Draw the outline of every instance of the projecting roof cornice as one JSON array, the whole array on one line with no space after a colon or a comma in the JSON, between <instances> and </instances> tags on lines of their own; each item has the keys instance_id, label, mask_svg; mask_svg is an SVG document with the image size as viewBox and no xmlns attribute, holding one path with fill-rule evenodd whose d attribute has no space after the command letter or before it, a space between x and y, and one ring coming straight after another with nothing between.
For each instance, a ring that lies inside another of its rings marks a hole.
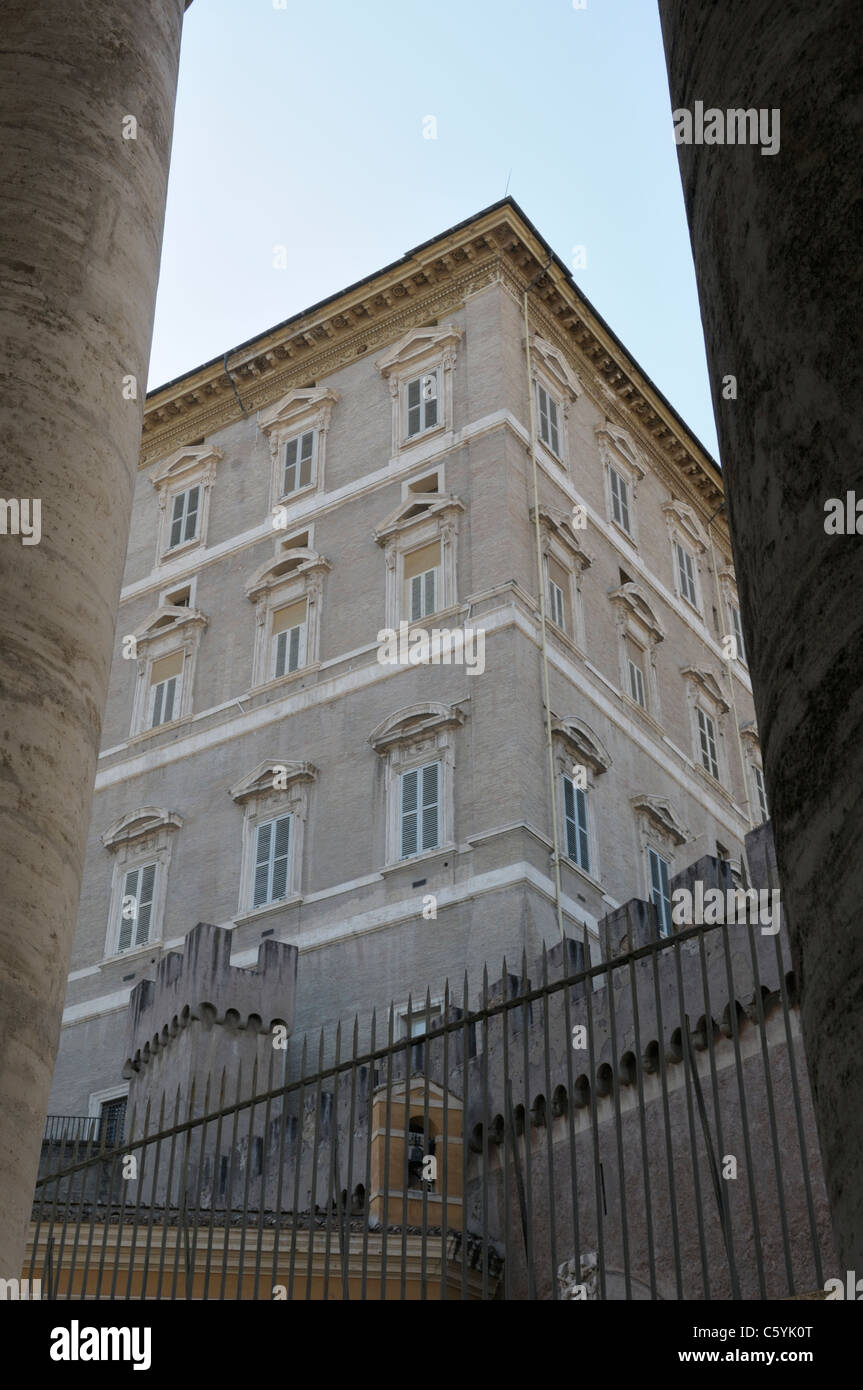
<instances>
[{"instance_id":1,"label":"projecting roof cornice","mask_svg":"<svg viewBox=\"0 0 863 1390\"><path fill-rule=\"evenodd\" d=\"M529 283L534 327L561 357L587 392L600 402L609 420L628 430L639 447L694 505L711 514L723 501L721 476L717 466L580 292L565 265L553 253L512 199L508 198L410 252L399 261L153 392L146 400L141 460L146 465L241 418L270 408L290 391L308 388L364 354L375 353L380 361L417 329L456 310L466 297L495 282L520 299Z\"/></svg>"}]
</instances>

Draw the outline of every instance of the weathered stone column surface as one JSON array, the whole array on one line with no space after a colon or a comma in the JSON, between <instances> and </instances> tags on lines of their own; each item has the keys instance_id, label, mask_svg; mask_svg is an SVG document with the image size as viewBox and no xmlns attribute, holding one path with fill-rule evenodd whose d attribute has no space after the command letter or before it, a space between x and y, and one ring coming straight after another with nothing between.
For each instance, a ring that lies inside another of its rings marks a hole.
<instances>
[{"instance_id":1,"label":"weathered stone column surface","mask_svg":"<svg viewBox=\"0 0 863 1390\"><path fill-rule=\"evenodd\" d=\"M159 263L184 0L3 0L0 32L0 499L0 881L0 1276L18 1276L58 1035L77 901L138 452ZM137 400L124 397L123 378L136 378Z\"/></svg>"},{"instance_id":2,"label":"weathered stone column surface","mask_svg":"<svg viewBox=\"0 0 863 1390\"><path fill-rule=\"evenodd\" d=\"M863 1267L863 852L863 601L863 535L825 533L825 502L854 490L863 500L863 449L860 436L860 267L858 7L849 0L806 1L742 0L720 4L659 0L673 108L754 108L780 111L780 149L762 156L758 146L680 145L679 155L702 310L743 614L785 910L802 990L802 1023L839 1255L847 1270ZM737 376L737 400L722 398L722 377Z\"/></svg>"}]
</instances>

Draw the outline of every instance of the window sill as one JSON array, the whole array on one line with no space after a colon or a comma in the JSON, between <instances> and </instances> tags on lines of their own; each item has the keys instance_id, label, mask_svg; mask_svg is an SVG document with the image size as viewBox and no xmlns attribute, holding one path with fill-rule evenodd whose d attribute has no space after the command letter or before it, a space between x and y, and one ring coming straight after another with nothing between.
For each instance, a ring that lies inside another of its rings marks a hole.
<instances>
[{"instance_id":1,"label":"window sill","mask_svg":"<svg viewBox=\"0 0 863 1390\"><path fill-rule=\"evenodd\" d=\"M404 436L400 439L399 450L402 451L412 447L438 435L444 435L447 431L447 424L444 420L435 425L410 436Z\"/></svg>"},{"instance_id":2,"label":"window sill","mask_svg":"<svg viewBox=\"0 0 863 1390\"><path fill-rule=\"evenodd\" d=\"M249 699L267 693L294 682L301 678L315 673L321 669L321 663L317 661L303 666L294 671L279 677L275 677L265 682L250 688L241 699Z\"/></svg>"},{"instance_id":3,"label":"window sill","mask_svg":"<svg viewBox=\"0 0 863 1390\"><path fill-rule=\"evenodd\" d=\"M560 856L561 863L570 869L576 874L588 885L597 892L604 897L605 891L602 883L598 880L588 871L579 866L576 861L572 859L563 851Z\"/></svg>"},{"instance_id":4,"label":"window sill","mask_svg":"<svg viewBox=\"0 0 863 1390\"><path fill-rule=\"evenodd\" d=\"M638 550L637 542L633 534L625 528L611 516L609 519L609 524L633 549Z\"/></svg>"},{"instance_id":5,"label":"window sill","mask_svg":"<svg viewBox=\"0 0 863 1390\"><path fill-rule=\"evenodd\" d=\"M453 856L457 851L457 842L451 841L444 845L430 850L424 851L416 855L393 862L386 865L378 871L382 877L386 877L400 870L411 869L415 866L445 855Z\"/></svg>"},{"instance_id":6,"label":"window sill","mask_svg":"<svg viewBox=\"0 0 863 1390\"><path fill-rule=\"evenodd\" d=\"M131 735L128 740L128 745L133 745L154 737L159 734L176 729L192 722L193 716L189 712L174 720L143 730Z\"/></svg>"},{"instance_id":7,"label":"window sill","mask_svg":"<svg viewBox=\"0 0 863 1390\"><path fill-rule=\"evenodd\" d=\"M634 699L624 690L620 690L619 694L624 705L652 728L660 737L664 737L663 727L647 708Z\"/></svg>"},{"instance_id":8,"label":"window sill","mask_svg":"<svg viewBox=\"0 0 863 1390\"><path fill-rule=\"evenodd\" d=\"M107 955L99 963L97 969L103 970L119 963L124 963L138 959L145 955L153 953L161 954L162 942L160 938L136 947L131 947L127 950Z\"/></svg>"},{"instance_id":9,"label":"window sill","mask_svg":"<svg viewBox=\"0 0 863 1390\"><path fill-rule=\"evenodd\" d=\"M273 507L286 507L290 505L299 498L307 496L312 493L320 490L318 481L314 481L287 494L277 495ZM274 530L282 529L274 527Z\"/></svg>"},{"instance_id":10,"label":"window sill","mask_svg":"<svg viewBox=\"0 0 863 1390\"><path fill-rule=\"evenodd\" d=\"M301 904L304 900L304 894L298 893L272 903L264 904L259 907L238 912L233 918L235 926L239 927L254 923L262 919L267 918L278 912Z\"/></svg>"},{"instance_id":11,"label":"window sill","mask_svg":"<svg viewBox=\"0 0 863 1390\"><path fill-rule=\"evenodd\" d=\"M203 538L198 536L161 552L159 563L161 565L169 564L179 557L182 556L203 544Z\"/></svg>"}]
</instances>

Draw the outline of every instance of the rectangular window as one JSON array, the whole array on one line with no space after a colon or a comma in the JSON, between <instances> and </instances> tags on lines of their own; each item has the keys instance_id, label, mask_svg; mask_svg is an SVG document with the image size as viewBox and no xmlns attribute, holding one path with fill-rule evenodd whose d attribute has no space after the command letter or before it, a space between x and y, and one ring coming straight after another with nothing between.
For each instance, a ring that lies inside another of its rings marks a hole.
<instances>
[{"instance_id":1,"label":"rectangular window","mask_svg":"<svg viewBox=\"0 0 863 1390\"><path fill-rule=\"evenodd\" d=\"M558 405L543 386L538 383L537 390L539 425L539 437L551 450L555 455L560 456L558 417Z\"/></svg>"},{"instance_id":2,"label":"rectangular window","mask_svg":"<svg viewBox=\"0 0 863 1390\"><path fill-rule=\"evenodd\" d=\"M288 495L312 484L314 474L314 459L315 431L308 431L286 443L284 449L284 470L282 495Z\"/></svg>"},{"instance_id":3,"label":"rectangular window","mask_svg":"<svg viewBox=\"0 0 863 1390\"><path fill-rule=\"evenodd\" d=\"M563 775L564 803L567 856L586 872L590 872L589 838L587 820L586 794L583 789L576 787L570 777Z\"/></svg>"},{"instance_id":4,"label":"rectangular window","mask_svg":"<svg viewBox=\"0 0 863 1390\"><path fill-rule=\"evenodd\" d=\"M149 727L154 728L179 717L184 655L181 651L153 662L150 674L150 718Z\"/></svg>"},{"instance_id":5,"label":"rectangular window","mask_svg":"<svg viewBox=\"0 0 863 1390\"><path fill-rule=\"evenodd\" d=\"M763 772L761 768L755 765L753 769L759 808L762 822L769 819L769 814L766 793L766 787Z\"/></svg>"},{"instance_id":6,"label":"rectangular window","mask_svg":"<svg viewBox=\"0 0 863 1390\"><path fill-rule=\"evenodd\" d=\"M407 421L406 436L410 438L434 427L438 422L438 372L434 370L408 382L406 389L406 413Z\"/></svg>"},{"instance_id":7,"label":"rectangular window","mask_svg":"<svg viewBox=\"0 0 863 1390\"><path fill-rule=\"evenodd\" d=\"M272 630L274 679L299 669L304 663L305 659L307 605L306 598L273 612Z\"/></svg>"},{"instance_id":8,"label":"rectangular window","mask_svg":"<svg viewBox=\"0 0 863 1390\"><path fill-rule=\"evenodd\" d=\"M156 871L156 864L152 863L126 872L124 879L122 901L120 907L120 923L118 939L118 950L122 951L145 944L150 939Z\"/></svg>"},{"instance_id":9,"label":"rectangular window","mask_svg":"<svg viewBox=\"0 0 863 1390\"><path fill-rule=\"evenodd\" d=\"M102 1103L100 1110L100 1121L98 1137L98 1143L108 1149L122 1143L127 1103L127 1097L124 1096Z\"/></svg>"},{"instance_id":10,"label":"rectangular window","mask_svg":"<svg viewBox=\"0 0 863 1390\"><path fill-rule=\"evenodd\" d=\"M613 519L617 525L631 535L628 492L628 486L626 482L614 468L610 467L609 472Z\"/></svg>"},{"instance_id":11,"label":"rectangular window","mask_svg":"<svg viewBox=\"0 0 863 1390\"><path fill-rule=\"evenodd\" d=\"M679 590L682 597L697 609L697 597L694 570L694 565L692 557L679 543L675 542Z\"/></svg>"},{"instance_id":12,"label":"rectangular window","mask_svg":"<svg viewBox=\"0 0 863 1390\"><path fill-rule=\"evenodd\" d=\"M195 486L175 496L173 502L169 549L196 538L198 526L200 487Z\"/></svg>"},{"instance_id":13,"label":"rectangular window","mask_svg":"<svg viewBox=\"0 0 863 1390\"><path fill-rule=\"evenodd\" d=\"M253 908L278 901L287 897L289 878L289 863L291 836L291 816L287 815L258 825L256 831L255 860L253 892Z\"/></svg>"},{"instance_id":14,"label":"rectangular window","mask_svg":"<svg viewBox=\"0 0 863 1390\"><path fill-rule=\"evenodd\" d=\"M732 631L736 641L737 649L737 657L742 663L746 664L746 657L743 636L740 610L734 604L729 604L729 612L731 617L732 627Z\"/></svg>"},{"instance_id":15,"label":"rectangular window","mask_svg":"<svg viewBox=\"0 0 863 1390\"><path fill-rule=\"evenodd\" d=\"M697 716L701 761L704 767L712 776L718 780L719 774L714 722L699 706L696 711Z\"/></svg>"},{"instance_id":16,"label":"rectangular window","mask_svg":"<svg viewBox=\"0 0 863 1390\"><path fill-rule=\"evenodd\" d=\"M400 1015L401 1026L400 1031L402 1037L418 1038L427 1034L432 1026L441 1020L441 1011L440 1007L433 1006L427 1011L424 1006L418 1006L410 1015L410 1025L408 1029L408 1010L403 1010Z\"/></svg>"},{"instance_id":17,"label":"rectangular window","mask_svg":"<svg viewBox=\"0 0 863 1390\"><path fill-rule=\"evenodd\" d=\"M564 569L550 556L547 562L548 584L548 607L550 620L564 631L569 631L567 595L569 586L569 579Z\"/></svg>"},{"instance_id":18,"label":"rectangular window","mask_svg":"<svg viewBox=\"0 0 863 1390\"><path fill-rule=\"evenodd\" d=\"M647 708L644 672L644 653L635 643L627 639L625 645L630 697L643 708Z\"/></svg>"},{"instance_id":19,"label":"rectangular window","mask_svg":"<svg viewBox=\"0 0 863 1390\"><path fill-rule=\"evenodd\" d=\"M660 936L665 937L672 935L672 927L669 867L669 862L651 848L649 852L651 894L651 901L656 909Z\"/></svg>"},{"instance_id":20,"label":"rectangular window","mask_svg":"<svg viewBox=\"0 0 863 1390\"><path fill-rule=\"evenodd\" d=\"M410 621L416 621L436 611L440 605L439 591L441 550L440 542L436 541L409 553L404 558L404 578L407 590L407 610Z\"/></svg>"},{"instance_id":21,"label":"rectangular window","mask_svg":"<svg viewBox=\"0 0 863 1390\"><path fill-rule=\"evenodd\" d=\"M433 763L400 775L400 858L407 858L439 845L439 829L440 763Z\"/></svg>"}]
</instances>

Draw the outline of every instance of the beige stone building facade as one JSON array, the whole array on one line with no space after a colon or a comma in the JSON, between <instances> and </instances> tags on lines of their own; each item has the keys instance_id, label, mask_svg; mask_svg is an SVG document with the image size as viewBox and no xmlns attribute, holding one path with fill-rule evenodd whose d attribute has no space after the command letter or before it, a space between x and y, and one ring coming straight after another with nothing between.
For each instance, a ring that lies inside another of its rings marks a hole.
<instances>
[{"instance_id":1,"label":"beige stone building facade","mask_svg":"<svg viewBox=\"0 0 863 1390\"><path fill-rule=\"evenodd\" d=\"M409 253L400 261L152 394L148 404L78 924L50 1113L107 1114L127 1090L121 1072L129 993L199 920L231 929L233 965L253 964L266 937L299 947L296 1022L299 1032L430 994L434 1015L445 984L520 960L585 924L600 959L599 920L631 897L651 898L669 930L669 878L707 853L728 860L745 879L744 834L766 817L763 777L718 468L585 299L519 208L508 199ZM418 631L462 634L433 640L422 662Z\"/></svg>"}]
</instances>

